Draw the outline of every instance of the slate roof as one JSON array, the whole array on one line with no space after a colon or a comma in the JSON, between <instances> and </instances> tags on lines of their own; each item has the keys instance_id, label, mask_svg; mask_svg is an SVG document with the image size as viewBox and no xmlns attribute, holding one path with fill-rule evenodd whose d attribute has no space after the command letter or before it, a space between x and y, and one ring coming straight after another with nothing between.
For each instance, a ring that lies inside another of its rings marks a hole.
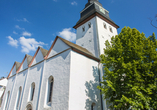
<instances>
[{"instance_id":1,"label":"slate roof","mask_svg":"<svg viewBox=\"0 0 157 110\"><path fill-rule=\"evenodd\" d=\"M16 62L15 61L16 70L16 72L19 68L21 64L22 63Z\"/></svg>"},{"instance_id":2,"label":"slate roof","mask_svg":"<svg viewBox=\"0 0 157 110\"><path fill-rule=\"evenodd\" d=\"M9 78L14 67L15 65L16 67L16 72L18 70L21 64L21 63L15 61L15 62L8 76L7 75L7 80Z\"/></svg>"},{"instance_id":3,"label":"slate roof","mask_svg":"<svg viewBox=\"0 0 157 110\"><path fill-rule=\"evenodd\" d=\"M33 57L34 56L31 56L27 54L26 53L27 61L28 66L29 65Z\"/></svg>"},{"instance_id":4,"label":"slate roof","mask_svg":"<svg viewBox=\"0 0 157 110\"><path fill-rule=\"evenodd\" d=\"M93 54L86 49L78 45L64 39L60 37L59 37L61 40L69 46L76 49L81 51L94 57L95 57Z\"/></svg>"},{"instance_id":5,"label":"slate roof","mask_svg":"<svg viewBox=\"0 0 157 110\"><path fill-rule=\"evenodd\" d=\"M58 36L56 36L69 46L73 49L75 49L78 53L78 51L82 52L80 53L88 57L90 56L90 59L92 57L93 58L98 61L99 61L99 58L96 57L90 52L86 49L78 45L64 39Z\"/></svg>"},{"instance_id":6,"label":"slate roof","mask_svg":"<svg viewBox=\"0 0 157 110\"><path fill-rule=\"evenodd\" d=\"M76 30L76 28L79 24L83 22L87 19L88 19L92 16L97 16L96 13L103 17L103 18L107 20L107 22L113 24L115 26L117 27L115 28L119 28L119 26L118 25L114 23L115 22L111 20L109 16L109 12L105 9L105 11L104 9L105 13L103 13L100 11L100 7L103 6L97 1L92 1L90 2L89 2L85 5L87 5L81 13L81 16L79 20L73 28L75 28Z\"/></svg>"},{"instance_id":7,"label":"slate roof","mask_svg":"<svg viewBox=\"0 0 157 110\"><path fill-rule=\"evenodd\" d=\"M41 47L39 47L42 53L42 54L44 58L47 54L48 52L49 51Z\"/></svg>"},{"instance_id":8,"label":"slate roof","mask_svg":"<svg viewBox=\"0 0 157 110\"><path fill-rule=\"evenodd\" d=\"M54 45L58 38L60 39L66 44L74 51L88 57L89 58L93 59L99 62L100 60L100 59L96 57L90 52L86 49L78 45L64 39L58 36L57 36L50 49L49 50L49 51L41 47L38 47L38 48L34 56L29 56L31 55L26 54L24 59L23 59L22 63L16 62L14 64L7 78L9 78L12 71L15 65L16 67L16 72L19 72L21 66L25 59L27 58L27 62L28 66L32 66L30 65L34 62L33 61L37 54L40 49L43 56L43 58L46 57L45 59L46 59Z\"/></svg>"}]
</instances>

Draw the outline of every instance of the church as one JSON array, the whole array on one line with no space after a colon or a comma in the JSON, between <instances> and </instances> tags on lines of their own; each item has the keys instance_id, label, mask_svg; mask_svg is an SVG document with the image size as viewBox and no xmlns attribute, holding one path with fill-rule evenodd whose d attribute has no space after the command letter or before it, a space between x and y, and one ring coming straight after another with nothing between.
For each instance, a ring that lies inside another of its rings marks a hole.
<instances>
[{"instance_id":1,"label":"church","mask_svg":"<svg viewBox=\"0 0 157 110\"><path fill-rule=\"evenodd\" d=\"M111 37L117 35L117 29L120 27L112 21L109 16L109 12L103 8L102 4L97 0L88 0L87 4L86 4L84 9L80 13L80 18L73 28L76 29L76 44L68 41L58 36L55 39L49 50L44 49L39 46L34 55L35 56L31 56L26 54L23 59L22 63L15 62L7 78L8 80L1 107L1 110L109 110L106 102L97 87L102 80L103 73L103 69L99 56L104 53L103 50L105 41L111 39Z\"/></svg>"}]
</instances>

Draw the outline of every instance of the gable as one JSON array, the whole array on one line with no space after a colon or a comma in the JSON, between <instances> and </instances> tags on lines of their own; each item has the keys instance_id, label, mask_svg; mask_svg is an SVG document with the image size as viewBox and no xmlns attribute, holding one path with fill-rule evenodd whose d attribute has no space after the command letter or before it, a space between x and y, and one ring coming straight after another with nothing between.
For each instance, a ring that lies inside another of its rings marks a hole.
<instances>
[{"instance_id":1,"label":"gable","mask_svg":"<svg viewBox=\"0 0 157 110\"><path fill-rule=\"evenodd\" d=\"M33 61L32 65L33 65L43 60L44 60L43 55L40 49L39 50L36 56L35 55L35 59Z\"/></svg>"},{"instance_id":2,"label":"gable","mask_svg":"<svg viewBox=\"0 0 157 110\"><path fill-rule=\"evenodd\" d=\"M20 71L24 70L24 69L28 68L27 62L27 58L26 58L23 63L20 69Z\"/></svg>"},{"instance_id":3,"label":"gable","mask_svg":"<svg viewBox=\"0 0 157 110\"><path fill-rule=\"evenodd\" d=\"M14 66L12 72L11 71L11 76L15 74L16 74L16 66Z\"/></svg>"},{"instance_id":4,"label":"gable","mask_svg":"<svg viewBox=\"0 0 157 110\"><path fill-rule=\"evenodd\" d=\"M48 57L48 58L61 52L69 48L71 48L60 39L57 39L57 40L54 45Z\"/></svg>"}]
</instances>

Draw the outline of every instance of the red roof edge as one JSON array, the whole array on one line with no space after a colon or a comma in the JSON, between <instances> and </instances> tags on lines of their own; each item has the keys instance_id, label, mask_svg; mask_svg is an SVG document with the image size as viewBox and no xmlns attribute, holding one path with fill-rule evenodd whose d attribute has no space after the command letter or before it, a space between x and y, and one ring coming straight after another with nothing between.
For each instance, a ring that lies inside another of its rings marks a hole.
<instances>
[{"instance_id":1,"label":"red roof edge","mask_svg":"<svg viewBox=\"0 0 157 110\"><path fill-rule=\"evenodd\" d=\"M45 59L47 59L50 53L56 42L59 37L60 36L56 36L56 37L49 50L47 54L44 58Z\"/></svg>"},{"instance_id":2,"label":"red roof edge","mask_svg":"<svg viewBox=\"0 0 157 110\"><path fill-rule=\"evenodd\" d=\"M40 48L39 46L32 59L32 60L28 66L29 68L31 66L38 52Z\"/></svg>"},{"instance_id":3,"label":"red roof edge","mask_svg":"<svg viewBox=\"0 0 157 110\"><path fill-rule=\"evenodd\" d=\"M16 73L17 73L21 70L20 69L24 62L27 56L26 54L21 64Z\"/></svg>"},{"instance_id":4,"label":"red roof edge","mask_svg":"<svg viewBox=\"0 0 157 110\"><path fill-rule=\"evenodd\" d=\"M13 66L8 76L7 75L7 80L9 78L14 67L16 63L15 61L13 65Z\"/></svg>"}]
</instances>

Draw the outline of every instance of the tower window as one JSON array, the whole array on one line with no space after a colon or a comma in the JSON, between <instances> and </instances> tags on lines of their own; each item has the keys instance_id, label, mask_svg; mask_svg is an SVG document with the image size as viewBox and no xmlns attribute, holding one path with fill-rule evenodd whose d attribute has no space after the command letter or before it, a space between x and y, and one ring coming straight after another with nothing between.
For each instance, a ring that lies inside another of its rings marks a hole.
<instances>
[{"instance_id":1,"label":"tower window","mask_svg":"<svg viewBox=\"0 0 157 110\"><path fill-rule=\"evenodd\" d=\"M114 33L113 32L112 29L113 28L109 27L110 32Z\"/></svg>"},{"instance_id":2,"label":"tower window","mask_svg":"<svg viewBox=\"0 0 157 110\"><path fill-rule=\"evenodd\" d=\"M107 29L107 27L105 23L103 23L104 28Z\"/></svg>"},{"instance_id":3,"label":"tower window","mask_svg":"<svg viewBox=\"0 0 157 110\"><path fill-rule=\"evenodd\" d=\"M85 30L85 26L83 26L82 29L83 33Z\"/></svg>"},{"instance_id":4,"label":"tower window","mask_svg":"<svg viewBox=\"0 0 157 110\"><path fill-rule=\"evenodd\" d=\"M91 27L91 23L89 21L88 26L90 29Z\"/></svg>"}]
</instances>

